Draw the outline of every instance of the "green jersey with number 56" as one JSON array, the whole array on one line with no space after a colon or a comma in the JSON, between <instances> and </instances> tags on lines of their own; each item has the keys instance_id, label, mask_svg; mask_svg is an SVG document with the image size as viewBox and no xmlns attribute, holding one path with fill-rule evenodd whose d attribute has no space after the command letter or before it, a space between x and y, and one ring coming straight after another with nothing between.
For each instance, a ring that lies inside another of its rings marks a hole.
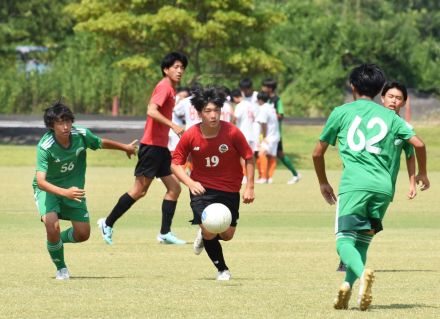
<instances>
[{"instance_id":1,"label":"green jersey with number 56","mask_svg":"<svg viewBox=\"0 0 440 319\"><path fill-rule=\"evenodd\" d=\"M395 147L393 142L397 139L408 140L415 134L412 128L394 112L370 100L364 99L359 99L354 102L345 104L334 109L330 115L321 135L320 140L334 146L338 139L339 154L343 163L343 170L339 190L339 194L351 191L361 190L382 193L392 196L393 192L392 171L395 158Z\"/></svg>"},{"instance_id":2,"label":"green jersey with number 56","mask_svg":"<svg viewBox=\"0 0 440 319\"><path fill-rule=\"evenodd\" d=\"M55 136L52 130L46 133L39 142L37 148L37 162L36 171L46 172L46 180L50 183L60 187L67 188L74 186L79 188L83 188L85 183L86 163L86 149L89 148L95 150L102 147L102 143L101 139L92 133L89 129L76 126L72 126L70 137L70 145L67 149L57 143ZM35 175L33 182L33 188L38 187Z\"/></svg>"}]
</instances>

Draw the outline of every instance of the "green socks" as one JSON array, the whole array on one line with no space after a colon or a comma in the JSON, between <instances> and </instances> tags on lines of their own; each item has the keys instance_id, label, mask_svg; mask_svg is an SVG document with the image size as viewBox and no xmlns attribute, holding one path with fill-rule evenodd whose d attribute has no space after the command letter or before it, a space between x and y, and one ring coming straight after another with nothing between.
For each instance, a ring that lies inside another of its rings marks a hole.
<instances>
[{"instance_id":1,"label":"green socks","mask_svg":"<svg viewBox=\"0 0 440 319\"><path fill-rule=\"evenodd\" d=\"M64 252L63 243L60 239L57 243L53 243L47 242L47 249L49 253L52 260L56 266L58 270L64 268L66 268L66 265L64 261Z\"/></svg>"},{"instance_id":2,"label":"green socks","mask_svg":"<svg viewBox=\"0 0 440 319\"><path fill-rule=\"evenodd\" d=\"M280 158L280 159L285 166L289 169L294 176L297 176L298 174L289 158L288 157L286 154L284 157Z\"/></svg>"},{"instance_id":3,"label":"green socks","mask_svg":"<svg viewBox=\"0 0 440 319\"><path fill-rule=\"evenodd\" d=\"M73 235L74 230L73 227L71 227L61 232L60 236L63 243L76 243L76 242Z\"/></svg>"},{"instance_id":4,"label":"green socks","mask_svg":"<svg viewBox=\"0 0 440 319\"><path fill-rule=\"evenodd\" d=\"M343 263L347 266L346 273L345 281L349 283L351 287L352 287L357 278L361 276L366 262L369 245L374 235L368 235L355 232L341 232L337 234L337 240L336 244L338 253Z\"/></svg>"}]
</instances>

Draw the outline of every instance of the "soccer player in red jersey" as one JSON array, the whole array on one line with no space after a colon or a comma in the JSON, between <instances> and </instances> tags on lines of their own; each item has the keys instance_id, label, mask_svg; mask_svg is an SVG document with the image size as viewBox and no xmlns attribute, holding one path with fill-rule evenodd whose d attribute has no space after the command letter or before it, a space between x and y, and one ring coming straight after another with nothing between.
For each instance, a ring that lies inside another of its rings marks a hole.
<instances>
[{"instance_id":1,"label":"soccer player in red jersey","mask_svg":"<svg viewBox=\"0 0 440 319\"><path fill-rule=\"evenodd\" d=\"M105 243L112 244L113 225L136 201L146 195L150 185L155 177L161 178L167 190L162 203L162 224L157 239L160 243L173 244L185 244L186 242L176 237L171 231L171 224L181 190L178 180L172 174L170 169L171 161L171 155L168 149L169 130L171 129L179 136L183 133L184 129L172 122L172 113L175 102L175 89L184 73L188 63L186 55L176 52L171 52L164 57L161 63L163 78L156 86L153 92L148 106L146 123L138 154L138 160L135 170L135 181L133 186L127 193L123 194L107 218L102 218L97 221Z\"/></svg>"},{"instance_id":2,"label":"soccer player in red jersey","mask_svg":"<svg viewBox=\"0 0 440 319\"><path fill-rule=\"evenodd\" d=\"M191 101L203 122L193 126L183 134L173 154L172 165L172 170L176 177L190 189L191 206L194 218L192 224L201 226L194 244L194 251L198 256L204 248L218 271L216 280L229 280L231 275L223 256L222 247L219 240L229 241L233 238L239 217L240 191L243 174L240 158L245 160L247 183L242 197L245 204L253 202L254 198L254 168L253 153L244 136L238 128L231 124L220 120L222 106L225 100L225 94L218 88L209 87L204 90L194 92ZM213 203L222 203L228 207L232 215L231 225L225 232L218 234L209 233L202 225L201 216L204 208ZM189 154L192 158L193 168L189 177L185 172L184 165Z\"/></svg>"}]
</instances>

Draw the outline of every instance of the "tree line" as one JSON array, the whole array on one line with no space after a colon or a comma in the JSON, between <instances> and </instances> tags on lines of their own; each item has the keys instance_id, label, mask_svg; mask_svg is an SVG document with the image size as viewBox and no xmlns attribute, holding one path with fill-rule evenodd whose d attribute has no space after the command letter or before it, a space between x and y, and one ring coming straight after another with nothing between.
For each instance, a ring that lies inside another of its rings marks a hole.
<instances>
[{"instance_id":1,"label":"tree line","mask_svg":"<svg viewBox=\"0 0 440 319\"><path fill-rule=\"evenodd\" d=\"M169 51L181 51L188 55L190 63L182 84L187 85L197 81L203 84L220 84L234 89L242 77L251 77L258 91L262 78L273 77L278 81L280 94L287 114L293 116L320 116L329 114L332 108L342 103L347 89L347 73L355 65L365 62L376 63L384 69L389 79L396 79L419 92L440 95L440 2L433 0L293 0L224 0L208 1L186 0L30 0L22 1L4 0L0 5L0 114L39 113L52 102L63 96L76 113L110 114L114 96L119 98L121 113L129 115L145 115L146 101L154 85L161 76L159 61ZM34 46L31 52L18 52L19 45L25 51Z\"/></svg>"}]
</instances>

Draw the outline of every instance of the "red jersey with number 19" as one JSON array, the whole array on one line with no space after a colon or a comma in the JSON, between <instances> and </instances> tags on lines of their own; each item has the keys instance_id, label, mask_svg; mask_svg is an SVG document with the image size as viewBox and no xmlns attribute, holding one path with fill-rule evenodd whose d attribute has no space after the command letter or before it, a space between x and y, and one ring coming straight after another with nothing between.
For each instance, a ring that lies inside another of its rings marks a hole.
<instances>
[{"instance_id":1,"label":"red jersey with number 19","mask_svg":"<svg viewBox=\"0 0 440 319\"><path fill-rule=\"evenodd\" d=\"M172 119L172 113L175 102L175 91L168 79L164 78L157 84L152 94L150 102L155 104L159 106L159 112L164 116L170 120ZM159 146L167 148L168 144L169 136L169 132L170 128L168 126L155 121L150 117L148 117L145 125L144 132L141 142L143 144Z\"/></svg>"},{"instance_id":2,"label":"red jersey with number 19","mask_svg":"<svg viewBox=\"0 0 440 319\"><path fill-rule=\"evenodd\" d=\"M239 192L243 176L242 167L240 162L240 158L251 159L253 154L244 136L238 128L228 122L220 121L220 129L216 137L212 138L207 138L203 137L200 126L201 124L194 125L183 134L173 154L173 163L177 165L184 165L189 155L191 155L193 167L191 174L192 179L199 182L206 188L229 192Z\"/></svg>"}]
</instances>

